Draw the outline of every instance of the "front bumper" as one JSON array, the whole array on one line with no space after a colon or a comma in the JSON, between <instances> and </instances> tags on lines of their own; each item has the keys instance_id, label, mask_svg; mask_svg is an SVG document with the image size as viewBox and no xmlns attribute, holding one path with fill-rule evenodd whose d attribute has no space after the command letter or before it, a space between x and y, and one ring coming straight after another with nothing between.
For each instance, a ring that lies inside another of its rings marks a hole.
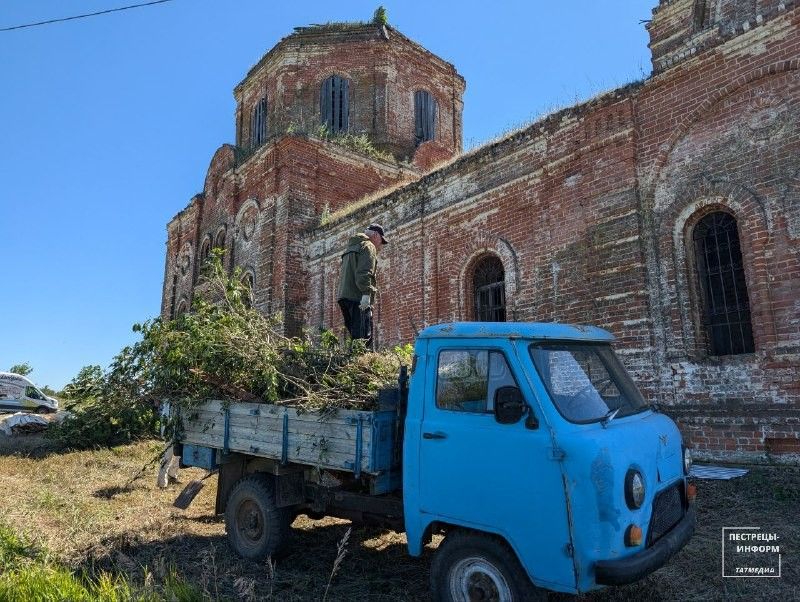
<instances>
[{"instance_id":1,"label":"front bumper","mask_svg":"<svg viewBox=\"0 0 800 602\"><path fill-rule=\"evenodd\" d=\"M595 582L600 585L621 585L634 582L661 567L688 542L694 531L696 520L694 507L690 507L683 518L665 535L649 548L622 559L599 561L595 563Z\"/></svg>"}]
</instances>

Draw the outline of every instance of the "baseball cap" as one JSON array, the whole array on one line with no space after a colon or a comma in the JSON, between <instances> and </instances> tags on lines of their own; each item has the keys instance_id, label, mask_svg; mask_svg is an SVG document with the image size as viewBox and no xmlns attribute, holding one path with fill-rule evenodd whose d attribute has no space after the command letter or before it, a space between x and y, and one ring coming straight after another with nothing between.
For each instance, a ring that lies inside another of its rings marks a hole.
<instances>
[{"instance_id":1,"label":"baseball cap","mask_svg":"<svg viewBox=\"0 0 800 602\"><path fill-rule=\"evenodd\" d=\"M367 229L377 232L381 237L383 244L389 244L384 235L384 228L379 224L374 223L369 225Z\"/></svg>"}]
</instances>

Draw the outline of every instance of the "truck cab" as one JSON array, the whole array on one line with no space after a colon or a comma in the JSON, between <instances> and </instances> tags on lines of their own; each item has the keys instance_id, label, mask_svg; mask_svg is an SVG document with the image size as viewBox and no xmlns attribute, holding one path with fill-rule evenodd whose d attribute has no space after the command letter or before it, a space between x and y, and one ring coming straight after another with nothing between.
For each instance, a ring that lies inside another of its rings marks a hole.
<instances>
[{"instance_id":1,"label":"truck cab","mask_svg":"<svg viewBox=\"0 0 800 602\"><path fill-rule=\"evenodd\" d=\"M447 532L432 568L432 586L440 599L525 599L530 596L524 576L537 588L580 594L606 585L631 583L663 565L691 536L695 520L687 481L690 459L675 423L646 403L611 348L613 336L600 328L556 324L510 323L442 324L424 329L418 337L408 399L403 446L404 516L410 554L419 555L432 532Z\"/></svg>"}]
</instances>

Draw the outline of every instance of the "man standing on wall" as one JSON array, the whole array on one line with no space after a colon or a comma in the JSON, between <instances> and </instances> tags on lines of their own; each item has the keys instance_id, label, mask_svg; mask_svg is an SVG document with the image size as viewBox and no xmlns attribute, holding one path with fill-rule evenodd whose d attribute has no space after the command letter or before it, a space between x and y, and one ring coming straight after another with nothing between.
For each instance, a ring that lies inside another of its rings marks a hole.
<instances>
[{"instance_id":1,"label":"man standing on wall","mask_svg":"<svg viewBox=\"0 0 800 602\"><path fill-rule=\"evenodd\" d=\"M384 236L384 228L378 224L370 224L364 232L353 236L349 239L347 248L343 255L338 293L338 302L348 331L353 339L365 339L369 349L373 349L372 308L377 290L376 281L377 254L383 245L388 243Z\"/></svg>"}]
</instances>

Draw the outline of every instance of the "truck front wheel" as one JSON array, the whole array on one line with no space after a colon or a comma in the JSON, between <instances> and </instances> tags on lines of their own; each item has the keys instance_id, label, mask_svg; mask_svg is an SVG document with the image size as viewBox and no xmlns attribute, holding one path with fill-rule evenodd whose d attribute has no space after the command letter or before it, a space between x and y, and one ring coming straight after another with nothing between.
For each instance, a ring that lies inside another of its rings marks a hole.
<instances>
[{"instance_id":1,"label":"truck front wheel","mask_svg":"<svg viewBox=\"0 0 800 602\"><path fill-rule=\"evenodd\" d=\"M456 531L449 534L437 549L431 567L431 590L433 598L436 602L476 601L509 602L546 600L547 594L533 585L513 552L505 543L494 537L466 531Z\"/></svg>"},{"instance_id":2,"label":"truck front wheel","mask_svg":"<svg viewBox=\"0 0 800 602\"><path fill-rule=\"evenodd\" d=\"M289 531L289 517L285 509L276 508L273 482L267 475L251 474L240 479L234 486L227 503L225 513L226 530L229 542L234 551L243 557L256 560L279 556L285 549L288 543Z\"/></svg>"}]
</instances>

